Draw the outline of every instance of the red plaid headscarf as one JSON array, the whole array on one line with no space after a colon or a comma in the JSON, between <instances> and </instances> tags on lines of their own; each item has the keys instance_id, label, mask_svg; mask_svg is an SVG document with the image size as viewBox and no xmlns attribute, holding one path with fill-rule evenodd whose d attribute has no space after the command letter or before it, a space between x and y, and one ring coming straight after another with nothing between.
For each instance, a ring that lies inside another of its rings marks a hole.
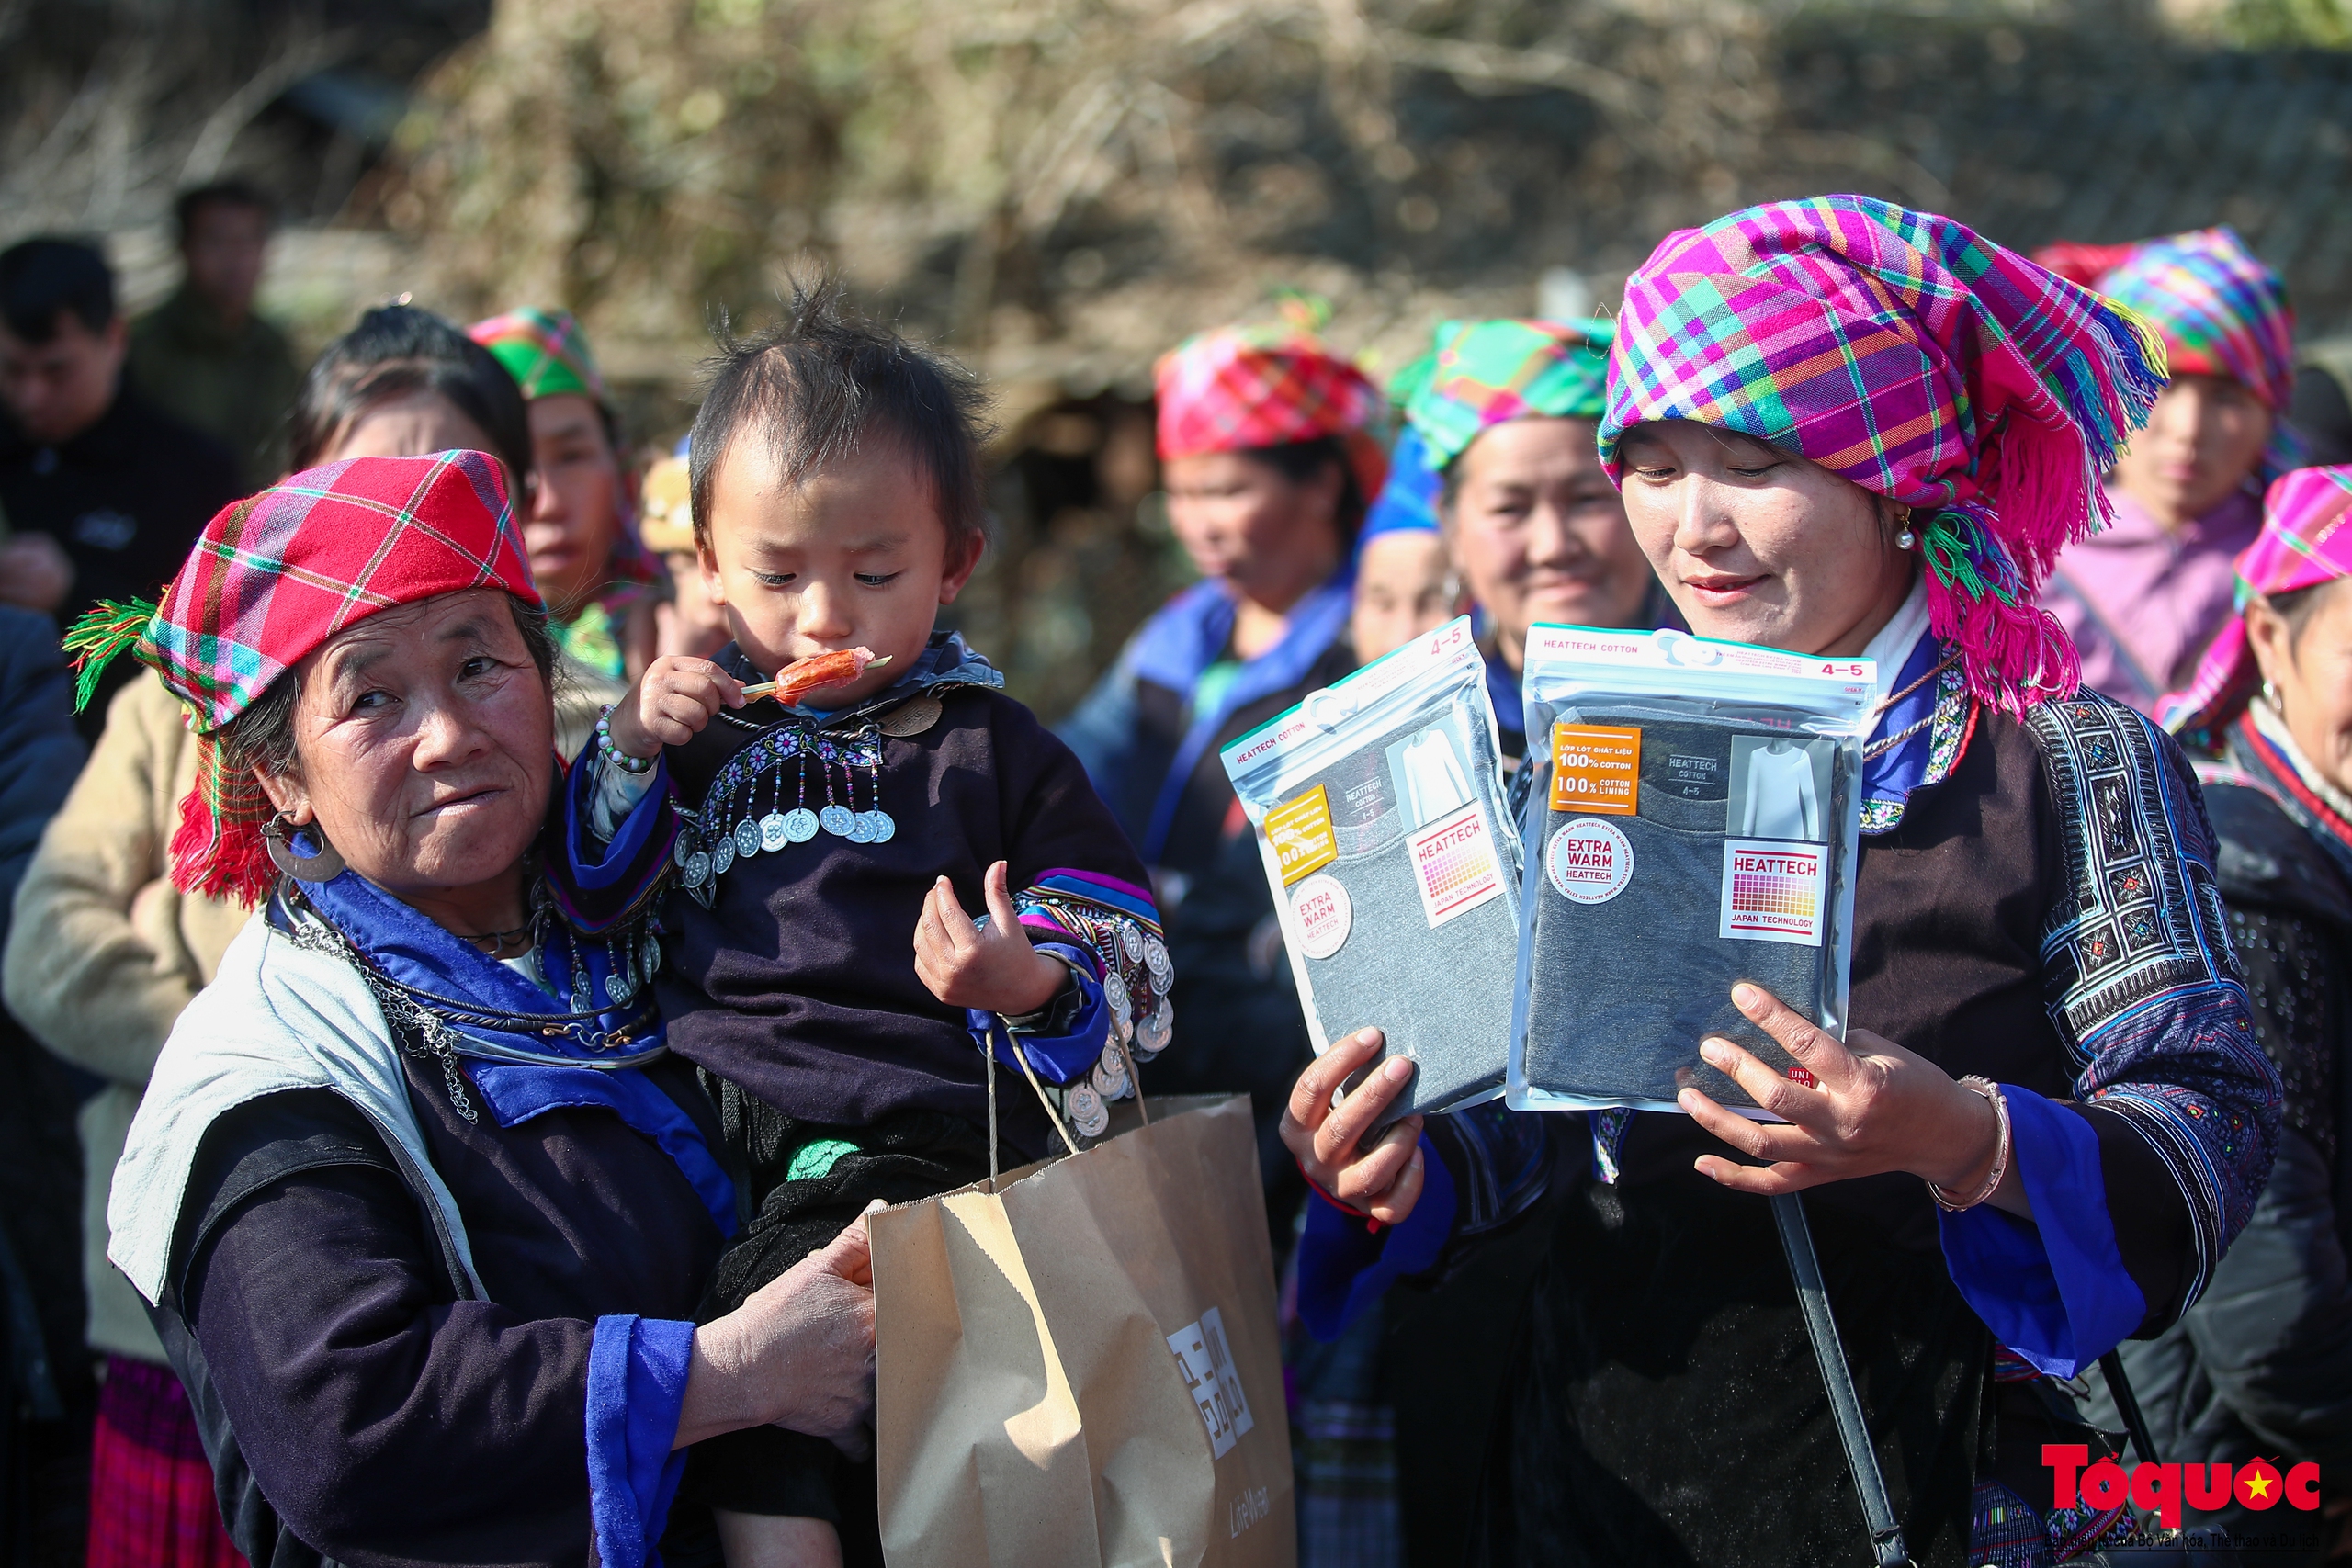
<instances>
[{"instance_id":1,"label":"red plaid headscarf","mask_svg":"<svg viewBox=\"0 0 2352 1568\"><path fill-rule=\"evenodd\" d=\"M1387 460L1371 428L1387 406L1378 389L1354 366L1332 354L1301 321L1287 319L1280 323L1216 329L1192 338L1160 359L1155 372L1159 454L1163 460L1219 452L1241 452L1338 436L1366 503L1381 491Z\"/></svg>"},{"instance_id":2,"label":"red plaid headscarf","mask_svg":"<svg viewBox=\"0 0 2352 1568\"><path fill-rule=\"evenodd\" d=\"M302 472L220 512L208 525L159 606L105 604L78 621L64 645L76 652L85 703L105 662L128 646L184 704L199 742L198 784L186 799L170 850L172 882L184 891L256 903L275 879L261 833L271 809L255 779L225 776L217 738L289 668L339 633L380 611L468 589L496 586L536 606L540 605L498 460L481 452L453 451L430 456L353 458Z\"/></svg>"}]
</instances>

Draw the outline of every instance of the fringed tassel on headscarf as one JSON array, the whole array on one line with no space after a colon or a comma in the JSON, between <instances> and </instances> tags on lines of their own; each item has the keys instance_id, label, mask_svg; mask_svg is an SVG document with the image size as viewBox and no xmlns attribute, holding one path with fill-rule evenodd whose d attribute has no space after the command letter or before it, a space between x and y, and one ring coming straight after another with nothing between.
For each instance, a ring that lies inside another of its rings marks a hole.
<instances>
[{"instance_id":1,"label":"fringed tassel on headscarf","mask_svg":"<svg viewBox=\"0 0 2352 1568\"><path fill-rule=\"evenodd\" d=\"M2168 377L2163 341L2144 320L2120 305L2100 299L2092 309L2077 349L2041 378L2066 410L2073 428L2040 426L2011 415L1984 443L1978 467L1979 499L1944 509L1928 521L1922 540L1928 560L1931 624L1938 636L1959 648L1972 694L2007 712L2074 694L2080 682L2080 660L2070 636L2037 599L2062 551L2113 520L2103 480L2132 432L2143 427Z\"/></svg>"},{"instance_id":2,"label":"fringed tassel on headscarf","mask_svg":"<svg viewBox=\"0 0 2352 1568\"><path fill-rule=\"evenodd\" d=\"M181 802L180 821L168 847L172 884L180 891L251 907L266 896L277 876L262 831L273 810L266 792L252 775L228 776L216 738L198 736L198 760L197 783Z\"/></svg>"},{"instance_id":3,"label":"fringed tassel on headscarf","mask_svg":"<svg viewBox=\"0 0 2352 1568\"><path fill-rule=\"evenodd\" d=\"M107 668L119 654L136 644L160 609L159 604L134 599L123 602L102 600L75 620L62 639L62 648L74 656L76 698L74 710L77 714L86 709Z\"/></svg>"},{"instance_id":4,"label":"fringed tassel on headscarf","mask_svg":"<svg viewBox=\"0 0 2352 1568\"><path fill-rule=\"evenodd\" d=\"M2032 601L2018 567L1972 505L1946 509L1928 519L1921 533L1932 632L1942 641L1962 650L1962 669L1973 697L2014 716L2035 703L2071 696L2081 681L2078 655L2070 637L2050 613Z\"/></svg>"}]
</instances>

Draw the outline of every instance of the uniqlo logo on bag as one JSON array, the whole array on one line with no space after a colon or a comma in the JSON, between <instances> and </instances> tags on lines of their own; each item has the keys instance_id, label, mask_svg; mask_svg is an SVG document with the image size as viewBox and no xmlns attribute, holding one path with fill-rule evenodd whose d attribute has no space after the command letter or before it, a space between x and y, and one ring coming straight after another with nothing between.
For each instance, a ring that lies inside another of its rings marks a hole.
<instances>
[{"instance_id":1,"label":"uniqlo logo on bag","mask_svg":"<svg viewBox=\"0 0 2352 1568\"><path fill-rule=\"evenodd\" d=\"M1166 1339L1204 1419L1212 1445L1214 1458L1222 1459L1254 1424L1227 1340L1219 1310L1212 1306L1196 1321Z\"/></svg>"},{"instance_id":2,"label":"uniqlo logo on bag","mask_svg":"<svg viewBox=\"0 0 2352 1568\"><path fill-rule=\"evenodd\" d=\"M1408 847L1428 924L1433 929L1502 895L1503 886L1499 864L1483 809L1475 801L1414 834Z\"/></svg>"}]
</instances>

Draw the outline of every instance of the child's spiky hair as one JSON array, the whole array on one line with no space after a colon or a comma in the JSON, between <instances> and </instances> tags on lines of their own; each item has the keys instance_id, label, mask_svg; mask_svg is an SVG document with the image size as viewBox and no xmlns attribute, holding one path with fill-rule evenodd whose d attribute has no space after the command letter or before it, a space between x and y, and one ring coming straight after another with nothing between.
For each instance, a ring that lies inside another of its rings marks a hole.
<instances>
[{"instance_id":1,"label":"child's spiky hair","mask_svg":"<svg viewBox=\"0 0 2352 1568\"><path fill-rule=\"evenodd\" d=\"M690 476L695 539L698 547L708 549L712 494L718 465L735 441L753 433L768 441L787 480L796 483L854 452L868 432L899 444L930 480L953 554L987 536L980 449L990 433L985 420L986 399L975 377L960 364L847 310L840 285L828 279L810 288L795 282L779 324L741 340L721 332L718 355L707 364L707 386L691 435Z\"/></svg>"}]
</instances>

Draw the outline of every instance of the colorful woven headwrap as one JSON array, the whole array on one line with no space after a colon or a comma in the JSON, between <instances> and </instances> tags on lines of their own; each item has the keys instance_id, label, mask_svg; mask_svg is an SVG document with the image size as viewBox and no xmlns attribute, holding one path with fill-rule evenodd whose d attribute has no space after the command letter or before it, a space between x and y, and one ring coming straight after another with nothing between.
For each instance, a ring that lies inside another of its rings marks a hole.
<instances>
[{"instance_id":1,"label":"colorful woven headwrap","mask_svg":"<svg viewBox=\"0 0 2352 1568\"><path fill-rule=\"evenodd\" d=\"M1380 492L1387 461L1373 431L1386 408L1378 389L1356 367L1332 354L1315 334L1314 324L1305 310L1291 310L1277 323L1216 329L1196 335L1162 357L1155 371L1159 454L1163 460L1221 452L1242 452L1338 436L1345 449L1363 499L1368 502Z\"/></svg>"},{"instance_id":2,"label":"colorful woven headwrap","mask_svg":"<svg viewBox=\"0 0 2352 1568\"><path fill-rule=\"evenodd\" d=\"M64 642L77 656L81 700L86 704L106 662L128 647L182 700L199 741L198 776L170 846L171 879L183 891L257 903L276 876L260 833L271 808L256 780L225 775L216 738L289 668L337 634L380 611L466 589L496 585L534 606L540 605L498 460L481 452L453 451L424 457L354 458L299 473L214 516L159 605L105 603L77 622Z\"/></svg>"},{"instance_id":3,"label":"colorful woven headwrap","mask_svg":"<svg viewBox=\"0 0 2352 1568\"><path fill-rule=\"evenodd\" d=\"M476 322L468 334L491 352L515 379L526 400L565 394L583 394L602 403L607 399L605 383L579 323L570 312L525 307Z\"/></svg>"},{"instance_id":4,"label":"colorful woven headwrap","mask_svg":"<svg viewBox=\"0 0 2352 1568\"><path fill-rule=\"evenodd\" d=\"M1426 443L1441 470L1451 463L1488 426L1524 417L1540 416L1600 419L1605 411L1608 349L1615 335L1615 324L1603 319L1564 322L1518 320L1450 321L1437 326L1432 351L1402 371L1391 383L1390 394Z\"/></svg>"},{"instance_id":5,"label":"colorful woven headwrap","mask_svg":"<svg viewBox=\"0 0 2352 1568\"><path fill-rule=\"evenodd\" d=\"M595 401L610 420L616 413L582 328L571 312L524 307L476 322L468 334L490 352L514 379L526 401L563 395L584 395ZM613 552L610 569L616 590L600 596L608 607L622 608L642 587L665 581L662 563L641 539L638 518L625 490L618 499L622 535Z\"/></svg>"},{"instance_id":6,"label":"colorful woven headwrap","mask_svg":"<svg viewBox=\"0 0 2352 1568\"><path fill-rule=\"evenodd\" d=\"M2307 468L2288 473L2267 487L2263 529L2237 562L2237 613L2223 627L2205 653L2188 690L2163 698L2157 708L2160 722L2179 734L2215 737L2240 716L2262 679L2246 633L2244 611L2253 596L2274 597L2352 575L2352 466Z\"/></svg>"},{"instance_id":7,"label":"colorful woven headwrap","mask_svg":"<svg viewBox=\"0 0 2352 1568\"><path fill-rule=\"evenodd\" d=\"M2145 317L2165 339L2171 375L2211 375L2233 379L2250 389L2275 416L2261 477L2266 480L2301 463L2301 445L2284 422L2294 383L2293 316L2282 277L2252 253L2231 229L2218 227L2132 244L2093 285L2098 291Z\"/></svg>"},{"instance_id":8,"label":"colorful woven headwrap","mask_svg":"<svg viewBox=\"0 0 2352 1568\"><path fill-rule=\"evenodd\" d=\"M1799 454L1871 491L1917 509L1934 633L1957 647L1973 694L2007 710L2074 691L2079 670L2071 640L2035 598L2058 552L2109 519L2100 479L2128 431L2143 423L2165 376L2161 342L2130 312L1945 219L1853 195L1762 205L1668 237L1627 283L1600 434L1601 460L1620 479L1619 442L1627 429L1648 421L1688 420L1740 433Z\"/></svg>"}]
</instances>

